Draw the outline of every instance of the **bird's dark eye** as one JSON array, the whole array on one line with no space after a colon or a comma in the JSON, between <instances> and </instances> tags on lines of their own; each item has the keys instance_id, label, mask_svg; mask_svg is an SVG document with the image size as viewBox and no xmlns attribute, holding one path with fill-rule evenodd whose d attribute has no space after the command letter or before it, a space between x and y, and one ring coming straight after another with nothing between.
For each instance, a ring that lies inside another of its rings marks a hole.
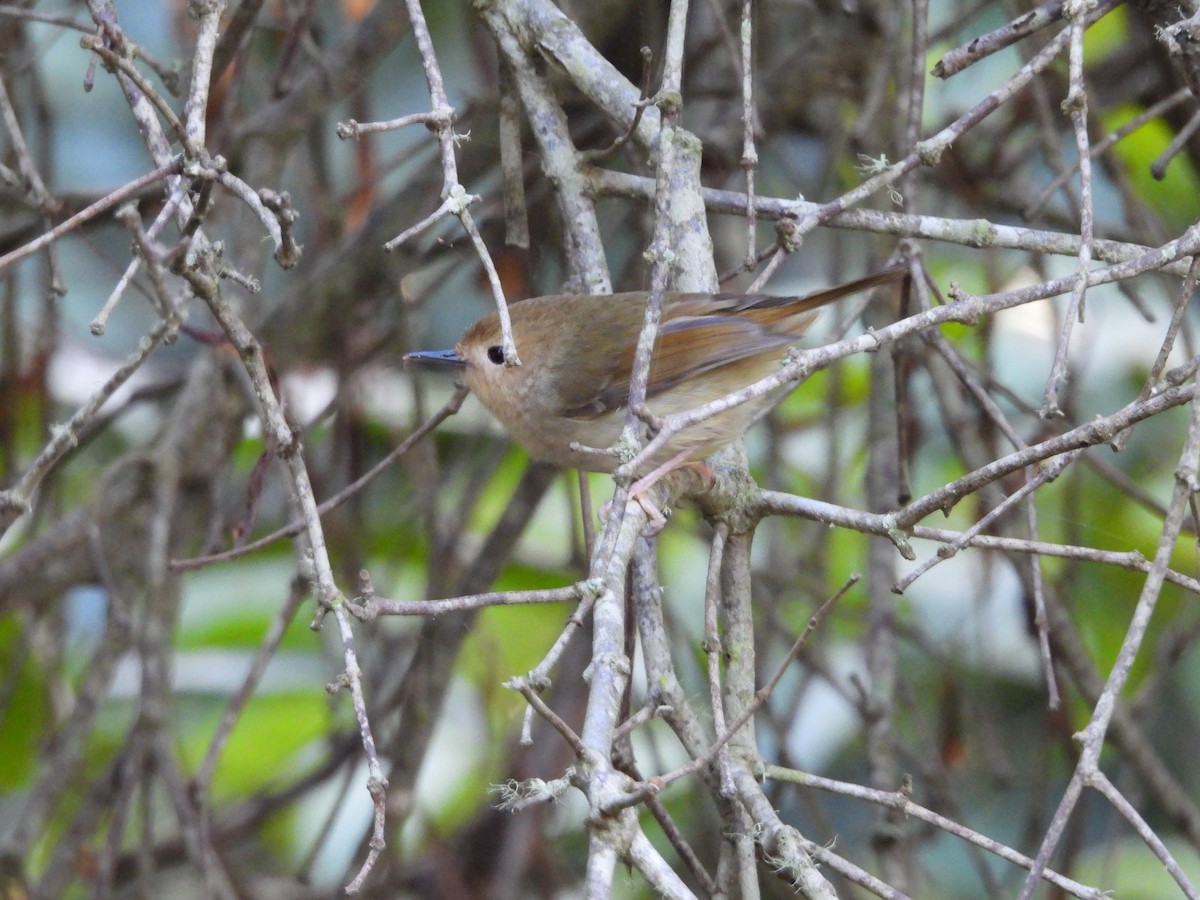
<instances>
[{"instance_id":1,"label":"bird's dark eye","mask_svg":"<svg viewBox=\"0 0 1200 900\"><path fill-rule=\"evenodd\" d=\"M492 364L503 365L505 362L504 352L502 347L498 345L494 345L487 349L487 357Z\"/></svg>"}]
</instances>

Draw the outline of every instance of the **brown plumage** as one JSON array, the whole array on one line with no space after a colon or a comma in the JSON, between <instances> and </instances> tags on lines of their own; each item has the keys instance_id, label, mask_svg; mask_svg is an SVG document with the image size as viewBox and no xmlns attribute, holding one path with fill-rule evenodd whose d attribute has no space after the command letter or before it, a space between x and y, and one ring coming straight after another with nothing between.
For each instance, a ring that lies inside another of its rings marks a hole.
<instances>
[{"instance_id":1,"label":"brown plumage","mask_svg":"<svg viewBox=\"0 0 1200 900\"><path fill-rule=\"evenodd\" d=\"M487 315L469 328L452 352L411 353L408 358L453 363L463 367L463 381L534 458L591 471L612 471L620 461L608 454L572 451L571 443L606 449L618 439L623 425L635 349L648 298L645 291L610 295L555 295L526 300L509 306L515 343L522 366L506 366L500 348L500 329L497 314ZM689 410L746 386L776 371L789 348L814 322L819 308L834 300L903 277L905 269L892 268L866 278L803 297L720 294L669 294L664 297L659 332L651 362L646 405L657 416ZM696 461L733 441L787 391L780 391L718 414L674 436L650 464L654 466L674 457Z\"/></svg>"}]
</instances>

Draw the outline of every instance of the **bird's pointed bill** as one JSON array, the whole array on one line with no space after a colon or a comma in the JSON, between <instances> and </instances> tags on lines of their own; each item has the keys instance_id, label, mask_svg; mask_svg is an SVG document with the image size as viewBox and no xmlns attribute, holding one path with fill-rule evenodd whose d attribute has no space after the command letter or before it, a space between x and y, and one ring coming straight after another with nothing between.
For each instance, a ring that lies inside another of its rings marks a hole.
<instances>
[{"instance_id":1,"label":"bird's pointed bill","mask_svg":"<svg viewBox=\"0 0 1200 900\"><path fill-rule=\"evenodd\" d=\"M420 351L409 353L403 357L406 362L413 361L437 365L459 367L463 366L465 362L453 348L448 350Z\"/></svg>"}]
</instances>

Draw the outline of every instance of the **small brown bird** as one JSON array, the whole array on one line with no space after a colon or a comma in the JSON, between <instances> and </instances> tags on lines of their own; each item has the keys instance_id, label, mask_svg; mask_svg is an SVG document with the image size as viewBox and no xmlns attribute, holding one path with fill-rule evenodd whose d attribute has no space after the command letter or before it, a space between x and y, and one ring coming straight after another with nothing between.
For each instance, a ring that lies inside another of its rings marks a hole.
<instances>
[{"instance_id":1,"label":"small brown bird","mask_svg":"<svg viewBox=\"0 0 1200 900\"><path fill-rule=\"evenodd\" d=\"M487 315L469 328L453 350L410 353L404 359L460 366L464 382L533 458L588 471L612 472L621 462L610 454L571 448L572 443L602 450L618 440L623 426L636 344L649 296L644 291L608 295L554 295L525 300L509 306L514 339L522 366L506 366L497 314ZM842 297L904 277L907 267L892 267L869 277L801 297L695 293L666 295L650 369L646 405L658 417L689 410L729 394L777 371L788 347L799 339L815 319L817 308ZM785 389L719 413L675 435L641 471L699 460L737 439L764 412L786 395Z\"/></svg>"}]
</instances>

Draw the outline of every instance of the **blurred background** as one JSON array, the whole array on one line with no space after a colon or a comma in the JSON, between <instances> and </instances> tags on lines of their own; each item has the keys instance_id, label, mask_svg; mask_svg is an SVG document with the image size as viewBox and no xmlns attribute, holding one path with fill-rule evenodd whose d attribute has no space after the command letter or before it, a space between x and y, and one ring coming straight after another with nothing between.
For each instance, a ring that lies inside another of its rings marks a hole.
<instances>
[{"instance_id":1,"label":"blurred background","mask_svg":"<svg viewBox=\"0 0 1200 900\"><path fill-rule=\"evenodd\" d=\"M217 325L196 302L178 339L157 349L102 407L0 542L0 876L5 896L219 895L188 824L199 807L216 866L244 897L332 896L355 874L365 854L373 814L356 722L345 694L325 689L345 668L336 628L315 631L292 540L211 565L171 569L157 588L122 589L129 568L146 562L147 488L133 473L170 452L181 485L169 531L173 561L226 550L292 521L283 475ZM443 183L436 139L421 125L342 142L336 122L383 120L430 109L424 72L402 3L241 2L227 9L208 113L208 148L251 185L290 192L303 259L285 272L246 207L222 195L203 223L230 265L261 284L254 295L225 282L262 346L321 500L356 480L451 396L451 378L404 369L405 351L447 347L492 304L477 256L457 220L446 218L389 254L381 245L437 208ZM1077 759L1072 734L1084 727L1126 632L1146 575L1135 568L1082 559L966 548L890 600L894 686L887 750L919 803L1032 856ZM897 508L1013 449L971 389L978 386L1029 445L1137 400L1178 303L1179 278L1154 273L1091 289L1071 342L1060 420L1038 416L1068 297L1013 308L972 326L943 326L939 345L914 337L890 348L891 384L883 401L872 357L855 356L814 374L747 438L751 470L761 485L858 509ZM532 748L517 743L525 702L502 683L539 663L571 612L556 603L425 620L385 618L355 626L369 712L390 782L388 843L367 896L579 897L588 846L579 796L516 813L497 811L494 784L560 776L572 755L553 732L536 727ZM1015 18L1031 4L932 0L923 48L913 46L915 3L761 0L753 4L758 194L825 203L863 180L872 160L903 158L911 72L924 78L920 136L932 135L1007 81L1062 27L1060 22L943 80L927 74L948 51ZM365 568L382 596L411 599L571 584L587 570L575 477L531 465L471 397L460 412L323 521L339 586L352 594ZM862 205L893 217L885 227L819 227L762 288L796 294L870 273L905 240L940 291L1001 292L1074 273L1076 257L1036 252L1038 233L1080 233L1078 177L1041 199L1043 190L1078 161L1068 117L1065 54L927 168ZM139 274L96 336L92 324L130 261L131 234L106 213L55 242L53 265L43 253L0 269L0 487L15 485L53 434L117 369L159 319L148 278ZM34 202L9 129L0 129L0 255L154 167L116 79L79 47L80 31L32 14L95 24L78 5L39 3L0 10L0 80L55 209ZM1093 162L1096 237L1153 247L1178 236L1200 216L1192 75L1155 35L1160 10L1149 4L1119 4L1086 32L1083 49L1092 146L1174 95ZM1184 582L1165 585L1125 696L1128 711L1104 767L1194 879L1199 878L1200 607ZM529 246L506 244L498 130L500 98L496 42L471 3L447 0L424 7L455 118L459 173L509 299L562 291L571 271L562 220L527 125L522 160ZM761 754L775 765L873 785L867 638L880 608L862 584L840 601L756 718ZM1036 535L1025 512L1000 517L988 534L1153 558L1192 412L1184 405L1141 422L1120 452L1094 446L1036 495ZM1016 896L1024 871L915 820L897 824L864 801L771 781L765 788L786 823L880 877L881 845L899 841L910 895L924 897ZM758 671L768 677L820 602L869 563L871 537L816 522L770 518L753 546ZM744 191L739 4L705 0L689 11L682 124L702 140L705 187ZM1178 897L1178 885L1109 804L1088 794L1052 864L1073 878L1126 897ZM704 705L703 600L711 528L694 509L680 508L657 540L665 619L685 692ZM186 3L119 2L114 11L152 85L181 109L197 34ZM642 45L661 59L668 4L563 0L557 6L634 86L643 82ZM653 209L645 200L613 195L596 202L614 290L646 288ZM538 58L579 150L606 148L621 132L552 60ZM710 791L674 785L660 799L703 861L715 861L722 823ZM712 213L708 219L724 290L747 289L745 217ZM898 438L905 481L882 499L867 486L871 441L881 414ZM575 640L547 698L562 717L577 724L586 695L587 641ZM946 221L966 229L974 219L1029 231L1026 250L922 238ZM633 737L642 772L665 772L688 758L668 727L655 720ZM1024 483L1016 474L922 524L961 532ZM1050 606L1061 708L1052 712L1032 621L1035 578ZM824 313L806 347L863 329L853 300ZM653 163L633 142L593 165L653 178ZM1171 568L1196 577L1195 519L1189 514ZM892 561L897 580L937 553L937 542L913 539L917 562ZM1196 357L1190 314L1166 367ZM147 225L165 199L159 184L136 195ZM618 877L618 896L654 896L643 881ZM793 895L761 862L764 896ZM775 242L775 223L764 216L755 231L759 251ZM223 747L212 743L229 709L239 713ZM210 392L195 381L199 359L213 360ZM590 477L597 506L612 490L608 477ZM685 872L647 812L653 842ZM644 697L641 661L634 665L634 709ZM873 325L907 312L872 308ZM1159 178L1150 169L1178 141ZM847 897L867 893L835 877Z\"/></svg>"}]
</instances>

